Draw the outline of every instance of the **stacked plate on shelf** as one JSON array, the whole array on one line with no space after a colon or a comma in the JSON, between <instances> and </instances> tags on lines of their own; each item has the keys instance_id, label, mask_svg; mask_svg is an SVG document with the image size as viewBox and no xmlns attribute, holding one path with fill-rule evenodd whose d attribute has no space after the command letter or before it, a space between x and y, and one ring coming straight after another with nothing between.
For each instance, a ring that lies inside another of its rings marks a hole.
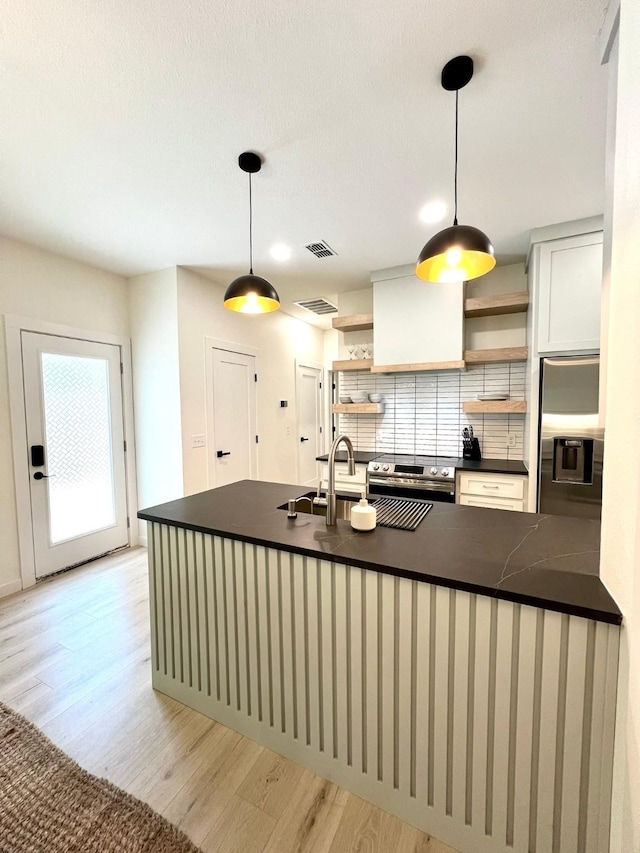
<instances>
[{"instance_id":1,"label":"stacked plate on shelf","mask_svg":"<svg viewBox=\"0 0 640 853\"><path fill-rule=\"evenodd\" d=\"M509 399L509 394L503 392L501 393L481 393L476 396L479 401L504 401Z\"/></svg>"}]
</instances>

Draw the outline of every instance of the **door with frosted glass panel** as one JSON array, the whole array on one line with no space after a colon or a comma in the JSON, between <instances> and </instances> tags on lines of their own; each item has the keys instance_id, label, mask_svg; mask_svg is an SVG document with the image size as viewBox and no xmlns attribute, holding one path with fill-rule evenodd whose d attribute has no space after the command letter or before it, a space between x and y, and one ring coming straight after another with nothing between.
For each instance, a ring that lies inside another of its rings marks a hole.
<instances>
[{"instance_id":1,"label":"door with frosted glass panel","mask_svg":"<svg viewBox=\"0 0 640 853\"><path fill-rule=\"evenodd\" d=\"M23 368L36 577L41 577L94 558L128 544L120 350L119 346L22 331Z\"/></svg>"}]
</instances>

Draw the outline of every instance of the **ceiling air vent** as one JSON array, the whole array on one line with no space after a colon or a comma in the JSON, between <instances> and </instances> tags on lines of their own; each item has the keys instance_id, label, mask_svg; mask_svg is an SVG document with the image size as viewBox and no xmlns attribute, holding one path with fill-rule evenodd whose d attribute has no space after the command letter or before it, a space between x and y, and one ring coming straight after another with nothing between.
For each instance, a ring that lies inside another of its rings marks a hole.
<instances>
[{"instance_id":1,"label":"ceiling air vent","mask_svg":"<svg viewBox=\"0 0 640 853\"><path fill-rule=\"evenodd\" d=\"M338 255L325 241L318 241L305 245L305 248L311 252L316 258L323 258Z\"/></svg>"},{"instance_id":2,"label":"ceiling air vent","mask_svg":"<svg viewBox=\"0 0 640 853\"><path fill-rule=\"evenodd\" d=\"M312 299L295 302L294 304L304 309L319 315L323 315L337 313L338 307L323 298L315 298L317 299Z\"/></svg>"}]
</instances>

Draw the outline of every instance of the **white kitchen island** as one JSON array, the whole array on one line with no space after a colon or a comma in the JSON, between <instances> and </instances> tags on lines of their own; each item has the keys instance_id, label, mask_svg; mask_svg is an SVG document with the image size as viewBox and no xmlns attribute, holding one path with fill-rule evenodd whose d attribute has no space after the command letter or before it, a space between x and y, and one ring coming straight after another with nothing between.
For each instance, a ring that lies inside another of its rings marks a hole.
<instances>
[{"instance_id":1,"label":"white kitchen island","mask_svg":"<svg viewBox=\"0 0 640 853\"><path fill-rule=\"evenodd\" d=\"M360 795L464 853L524 852L599 853L607 850L620 615L596 576L578 571L576 560L592 565L594 527L580 521L567 532L545 517L437 504L416 533L378 528L373 534L354 534L345 522L328 531L323 519L301 514L293 521L277 506L296 493L296 487L246 481L141 512L148 521L154 687ZM518 582L531 584L536 562L548 565L574 588L568 592L551 591L545 607L532 591L519 591ZM497 584L486 586L491 559L499 576ZM477 563L478 589L464 578Z\"/></svg>"}]
</instances>

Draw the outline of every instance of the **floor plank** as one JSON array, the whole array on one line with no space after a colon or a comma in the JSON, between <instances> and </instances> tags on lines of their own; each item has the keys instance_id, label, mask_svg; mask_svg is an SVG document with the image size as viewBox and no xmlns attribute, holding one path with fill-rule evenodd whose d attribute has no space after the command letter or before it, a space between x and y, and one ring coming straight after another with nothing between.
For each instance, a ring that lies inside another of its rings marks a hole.
<instances>
[{"instance_id":1,"label":"floor plank","mask_svg":"<svg viewBox=\"0 0 640 853\"><path fill-rule=\"evenodd\" d=\"M447 846L311 772L152 689L151 678L146 550L133 548L70 571L0 601L0 700L24 714L87 770L103 776L143 800L183 829L205 853L404 853L456 853Z\"/></svg>"},{"instance_id":2,"label":"floor plank","mask_svg":"<svg viewBox=\"0 0 640 853\"><path fill-rule=\"evenodd\" d=\"M276 820L280 817L298 785L303 772L304 768L265 748L238 789L238 795L243 798Z\"/></svg>"}]
</instances>

